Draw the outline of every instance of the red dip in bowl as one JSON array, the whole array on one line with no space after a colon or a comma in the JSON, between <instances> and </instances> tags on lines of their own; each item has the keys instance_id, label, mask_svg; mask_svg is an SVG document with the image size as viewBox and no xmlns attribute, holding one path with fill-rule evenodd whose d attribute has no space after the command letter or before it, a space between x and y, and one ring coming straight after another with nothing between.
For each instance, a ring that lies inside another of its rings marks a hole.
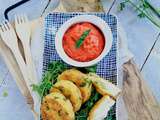
<instances>
[{"instance_id":1,"label":"red dip in bowl","mask_svg":"<svg viewBox=\"0 0 160 120\"><path fill-rule=\"evenodd\" d=\"M71 26L65 33L63 37L63 48L66 54L73 59L77 61L83 62L87 62L95 59L100 55L104 48L105 42L103 34L100 30L99 28L92 24L88 22L84 22L80 23L77 23ZM81 44L78 48L77 46L77 42L81 42ZM89 31L87 35L83 35L88 31ZM82 39L83 37L83 41Z\"/></svg>"}]
</instances>

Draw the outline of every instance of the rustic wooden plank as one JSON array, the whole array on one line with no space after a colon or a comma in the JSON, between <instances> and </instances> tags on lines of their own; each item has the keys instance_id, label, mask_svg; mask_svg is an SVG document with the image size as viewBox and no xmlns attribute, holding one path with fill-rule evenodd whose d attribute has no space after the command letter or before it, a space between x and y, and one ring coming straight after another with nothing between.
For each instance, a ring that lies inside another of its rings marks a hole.
<instances>
[{"instance_id":1,"label":"rustic wooden plank","mask_svg":"<svg viewBox=\"0 0 160 120\"><path fill-rule=\"evenodd\" d=\"M122 91L124 101L127 109L128 111L128 119L131 120L159 120L160 116L160 108L159 104L156 100L151 91L144 80L140 73L140 72L137 67L135 63L131 60L126 63L125 63L123 67L124 67L124 74L123 78L124 82L123 93Z\"/></svg>"},{"instance_id":2,"label":"rustic wooden plank","mask_svg":"<svg viewBox=\"0 0 160 120\"><path fill-rule=\"evenodd\" d=\"M160 47L159 49L160 43L160 36L158 36L157 41L147 61L144 66L142 71L141 71L144 76L145 79L148 84L153 92L157 100L160 102L160 83L159 85L160 81L160 73L159 69L160 63Z\"/></svg>"},{"instance_id":3,"label":"rustic wooden plank","mask_svg":"<svg viewBox=\"0 0 160 120\"><path fill-rule=\"evenodd\" d=\"M63 5L67 12L98 12L103 11L102 4L101 6L100 0L60 0L62 1L62 5Z\"/></svg>"}]
</instances>

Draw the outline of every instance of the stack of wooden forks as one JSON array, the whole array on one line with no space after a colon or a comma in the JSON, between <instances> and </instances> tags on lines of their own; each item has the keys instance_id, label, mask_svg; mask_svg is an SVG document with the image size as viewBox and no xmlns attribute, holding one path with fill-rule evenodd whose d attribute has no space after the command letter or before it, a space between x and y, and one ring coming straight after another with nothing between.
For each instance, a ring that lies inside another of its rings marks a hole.
<instances>
[{"instance_id":1,"label":"stack of wooden forks","mask_svg":"<svg viewBox=\"0 0 160 120\"><path fill-rule=\"evenodd\" d=\"M12 26L7 20L3 22L2 23L0 26L0 37L1 35L0 44L1 44L0 49L0 53L4 59L4 60L6 63L20 90L23 96L26 98L27 102L27 103L30 107L34 115L35 119L38 119L39 115L37 115L41 112L39 112L40 100L39 96L34 92L32 90L32 85L38 83L38 79L34 63L32 57L30 45L31 30L29 22L27 16L23 14L24 15L21 15L15 16L15 30ZM20 41L21 42L24 53L24 58L22 53L20 50L18 43L18 37ZM3 49L4 47L8 47L10 51L5 51L6 53L4 53ZM14 61L16 61L16 65L18 65L18 67L13 67L15 66ZM9 54L13 54L11 55L15 57L11 57ZM7 52L9 53L8 55Z\"/></svg>"}]
</instances>

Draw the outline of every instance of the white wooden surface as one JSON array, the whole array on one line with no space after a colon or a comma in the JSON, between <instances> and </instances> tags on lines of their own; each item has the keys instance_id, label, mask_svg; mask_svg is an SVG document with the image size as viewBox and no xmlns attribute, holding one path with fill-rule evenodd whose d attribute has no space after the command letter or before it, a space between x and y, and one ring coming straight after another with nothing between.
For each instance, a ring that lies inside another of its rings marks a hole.
<instances>
[{"instance_id":1,"label":"white wooden surface","mask_svg":"<svg viewBox=\"0 0 160 120\"><path fill-rule=\"evenodd\" d=\"M130 51L134 54L134 58L139 67L141 67L152 45L155 40L158 33L160 31L149 22L145 19L138 19L135 14L133 10L129 8L129 10L125 10L121 13L117 12L117 7L118 3L117 2L111 12L117 15L119 20L122 24L127 33L128 40L128 44ZM11 77L7 72L7 68L0 57L0 120L30 120L34 119L30 112L29 109L25 103L24 99L21 95L14 81ZM160 42L159 42L154 49L154 51L147 62L142 72L146 81L151 88L158 101L160 101L160 74L159 70L160 62L160 50L159 48ZM39 16L42 11L44 7L44 4L46 4L46 0L32 0L32 2L28 3L25 5L25 9L19 8L10 14L11 18L13 18L14 13L19 13L27 11L30 15L30 19L32 19ZM0 0L0 21L4 20L3 19L3 12L6 7L18 1L19 0L5 0L7 1ZM105 7L106 8L112 1L113 0L102 0ZM160 6L160 1L158 0L154 0L155 5ZM7 97L3 97L4 90L8 92L8 96ZM35 55L35 58L37 58L36 54L37 56L36 51L34 51ZM55 5L51 4L50 9ZM5 82L2 81L5 76ZM36 46L39 47L41 46Z\"/></svg>"},{"instance_id":2,"label":"white wooden surface","mask_svg":"<svg viewBox=\"0 0 160 120\"><path fill-rule=\"evenodd\" d=\"M25 102L25 100L23 96L22 96L10 74L9 74L7 69L0 55L0 120L33 120L33 118L32 113L31 113L29 108ZM9 17L12 21L14 19L14 15L18 13L19 14L26 12L30 20L37 18L40 16L43 10L47 3L47 0L31 0L31 1L9 13ZM33 51L34 58L36 65L37 66L41 66L41 63L39 63L40 58L43 48L43 44L40 38L34 37L35 40L33 44L32 48L35 48L31 51ZM1 23L4 19L4 15L3 14L5 9L9 6L21 0L8 0L4 2L4 0L0 0L0 21ZM52 2L49 6L47 10L48 11L53 9L57 5L59 0L52 0ZM39 33L41 33L40 29L37 28L37 30L35 34L35 36L38 36L42 38L44 38L39 35ZM3 96L4 92L8 92L8 96L6 97ZM39 74L41 74L40 71Z\"/></svg>"},{"instance_id":3,"label":"white wooden surface","mask_svg":"<svg viewBox=\"0 0 160 120\"><path fill-rule=\"evenodd\" d=\"M159 29L152 24L151 22L146 19L141 19L137 17L135 12L132 8L128 7L124 11L120 12L117 10L118 6L118 4L123 0L118 0L113 7L113 8L111 11L111 13L116 14L118 17L119 22L121 23L126 32L128 40L128 45L129 49L134 55L134 57L135 61L139 68L141 68L153 44L156 39L158 34L160 31L160 29ZM142 71L142 74L149 87L150 87L153 93L159 102L160 102L160 69L159 71L160 63L160 47L159 49L160 43L160 38L151 54ZM160 6L160 2L159 0L155 0L153 1L149 1L155 6L159 8ZM108 3L106 0L102 0L105 7L106 8L112 0L108 0Z\"/></svg>"}]
</instances>

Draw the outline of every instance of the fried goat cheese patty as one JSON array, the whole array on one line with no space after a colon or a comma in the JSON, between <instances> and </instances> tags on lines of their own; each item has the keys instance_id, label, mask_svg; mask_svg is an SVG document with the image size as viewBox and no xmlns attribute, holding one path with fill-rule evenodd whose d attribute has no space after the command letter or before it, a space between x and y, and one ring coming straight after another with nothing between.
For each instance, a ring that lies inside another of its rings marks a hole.
<instances>
[{"instance_id":1,"label":"fried goat cheese patty","mask_svg":"<svg viewBox=\"0 0 160 120\"><path fill-rule=\"evenodd\" d=\"M81 93L79 89L73 82L65 80L61 80L57 82L56 82L53 87L52 87L50 91L52 92L53 91L54 93L55 89L55 88L59 90L64 96L70 100L73 106L75 112L79 110L82 104L82 98Z\"/></svg>"},{"instance_id":2,"label":"fried goat cheese patty","mask_svg":"<svg viewBox=\"0 0 160 120\"><path fill-rule=\"evenodd\" d=\"M93 86L96 88L97 92L98 92L102 95L108 95L114 98L115 99L120 95L121 89L118 88L118 87L107 80L104 79L97 75L93 73L89 73L88 76L88 78L92 80Z\"/></svg>"},{"instance_id":3,"label":"fried goat cheese patty","mask_svg":"<svg viewBox=\"0 0 160 120\"><path fill-rule=\"evenodd\" d=\"M63 73L58 76L58 80L69 80L76 84L76 86L80 89L82 97L82 101L83 103L87 101L90 97L91 96L92 84L91 80L89 80L85 74L75 69L70 69L63 72Z\"/></svg>"},{"instance_id":4,"label":"fried goat cheese patty","mask_svg":"<svg viewBox=\"0 0 160 120\"><path fill-rule=\"evenodd\" d=\"M41 108L41 112L42 120L74 120L75 118L75 116L71 102L62 94L57 92L53 92L55 93L51 93L44 97L44 98L42 102Z\"/></svg>"},{"instance_id":5,"label":"fried goat cheese patty","mask_svg":"<svg viewBox=\"0 0 160 120\"><path fill-rule=\"evenodd\" d=\"M107 95L103 96L99 101L97 101L89 113L88 119L86 120L102 120L107 116L108 112L113 105L115 104L115 100L114 100L108 96Z\"/></svg>"}]
</instances>

